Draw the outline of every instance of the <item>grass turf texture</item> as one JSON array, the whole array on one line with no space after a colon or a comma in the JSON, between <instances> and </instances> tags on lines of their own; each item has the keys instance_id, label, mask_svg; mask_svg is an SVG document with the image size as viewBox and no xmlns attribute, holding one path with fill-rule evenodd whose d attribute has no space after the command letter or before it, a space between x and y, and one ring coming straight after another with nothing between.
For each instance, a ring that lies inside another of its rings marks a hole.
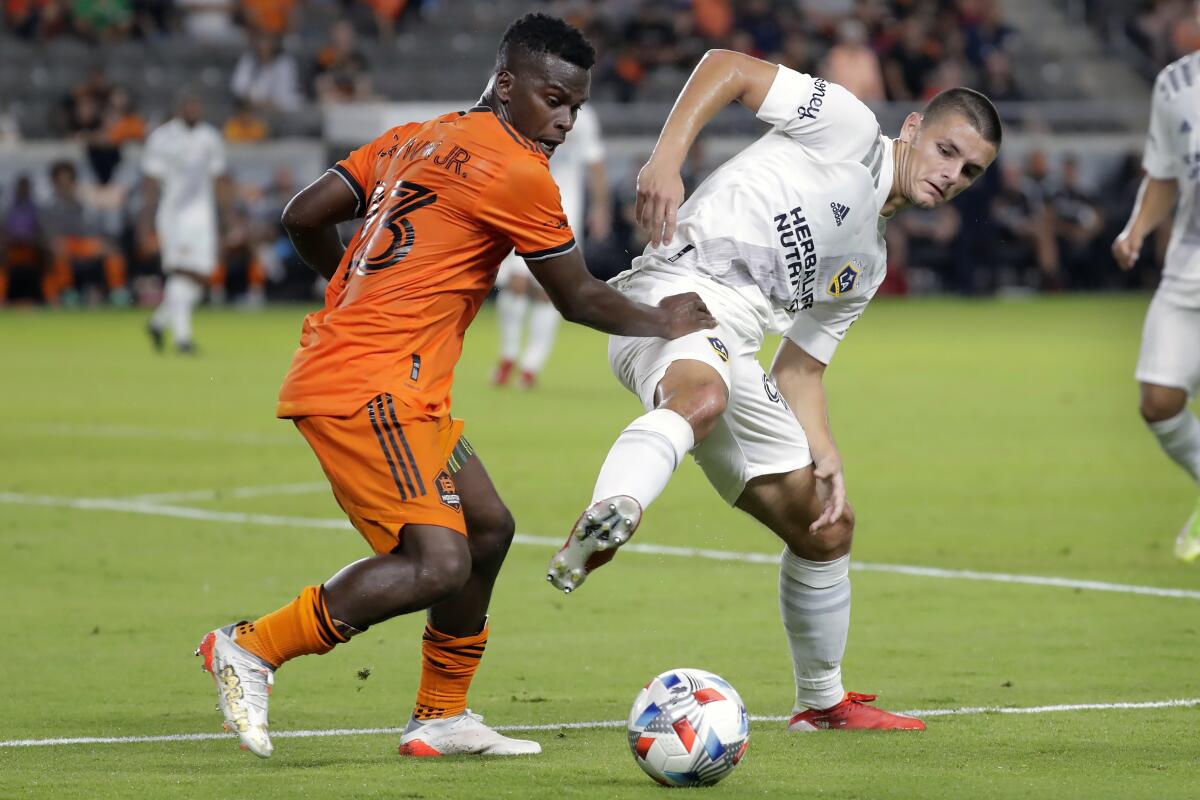
<instances>
[{"instance_id":1,"label":"grass turf texture","mask_svg":"<svg viewBox=\"0 0 1200 800\"><path fill-rule=\"evenodd\" d=\"M858 518L855 559L1198 589L1200 573L1171 559L1171 539L1191 508L1195 488L1161 453L1137 417L1133 370L1146 297L1072 297L1019 302L878 301L849 337L827 375L833 420ZM272 610L367 550L354 532L0 503L0 622L9 633L0 668L0 740L219 731L212 684L190 652L207 628ZM4 313L1 317L0 492L67 497L107 497L322 481L319 465L290 424L272 419L275 393L296 341L302 309L275 309L262 314L200 313L196 324L203 357L153 356L135 313ZM568 598L542 580L551 547L514 545L494 597L492 641L472 691L472 706L497 724L542 724L623 718L640 684L669 666L703 666L734 682L754 715L781 715L791 710L791 667L776 607L775 567L625 552ZM880 692L882 706L895 709L1120 702L1200 697L1198 601L856 571L853 625L844 669L849 689ZM755 722L747 759L712 795L855 797L1193 797L1200 778L1194 739L1200 708L933 717L924 735L785 734L779 722ZM277 740L275 757L264 762L238 752L233 740L0 748L0 797L593 797L659 796L633 762L620 729L533 731L546 752L532 759L413 761L395 756L396 734ZM486 382L495 351L494 319L487 310L473 328L458 373L455 410L525 533L558 538L583 507L608 444L639 408L607 372L603 336L567 325L538 391L494 390ZM416 688L421 618L394 619L322 658L305 658L280 670L271 709L274 730L403 726ZM723 505L689 463L652 508L635 542L777 553L772 536ZM340 515L327 491L169 501L188 508L335 519Z\"/></svg>"}]
</instances>

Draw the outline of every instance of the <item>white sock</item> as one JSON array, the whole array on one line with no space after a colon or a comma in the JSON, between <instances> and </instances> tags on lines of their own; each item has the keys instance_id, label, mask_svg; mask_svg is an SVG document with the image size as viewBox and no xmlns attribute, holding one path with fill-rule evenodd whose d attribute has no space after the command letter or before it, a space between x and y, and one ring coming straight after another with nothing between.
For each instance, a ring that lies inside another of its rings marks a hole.
<instances>
[{"instance_id":1,"label":"white sock","mask_svg":"<svg viewBox=\"0 0 1200 800\"><path fill-rule=\"evenodd\" d=\"M515 361L519 354L523 322L530 303L529 296L502 289L497 299L497 310L500 332L500 356L502 360Z\"/></svg>"},{"instance_id":2,"label":"white sock","mask_svg":"<svg viewBox=\"0 0 1200 800\"><path fill-rule=\"evenodd\" d=\"M167 313L171 330L176 346L188 343L192 341L192 311L202 297L204 289L195 281L184 276L172 275L168 277L164 293L164 304L167 308Z\"/></svg>"},{"instance_id":3,"label":"white sock","mask_svg":"<svg viewBox=\"0 0 1200 800\"><path fill-rule=\"evenodd\" d=\"M533 303L530 319L529 333L524 354L521 360L521 369L535 374L540 373L546 362L552 349L561 315L550 301L538 301Z\"/></svg>"},{"instance_id":4,"label":"white sock","mask_svg":"<svg viewBox=\"0 0 1200 800\"><path fill-rule=\"evenodd\" d=\"M849 555L829 562L815 562L798 557L785 548L781 560L779 591L781 612L793 659L796 689L796 703L793 714L808 709L826 710L840 702L844 695L840 667L847 641L850 617L851 588L848 573Z\"/></svg>"},{"instance_id":5,"label":"white sock","mask_svg":"<svg viewBox=\"0 0 1200 800\"><path fill-rule=\"evenodd\" d=\"M674 471L694 445L694 433L689 423L677 413L668 409L656 409L634 420L620 434L608 454L595 484L592 502L617 495L627 495L636 499L644 510L662 492Z\"/></svg>"},{"instance_id":6,"label":"white sock","mask_svg":"<svg viewBox=\"0 0 1200 800\"><path fill-rule=\"evenodd\" d=\"M1158 422L1148 423L1148 426L1157 438L1162 449L1192 477L1195 482L1200 483L1200 421L1189 409L1185 409L1175 416Z\"/></svg>"}]
</instances>

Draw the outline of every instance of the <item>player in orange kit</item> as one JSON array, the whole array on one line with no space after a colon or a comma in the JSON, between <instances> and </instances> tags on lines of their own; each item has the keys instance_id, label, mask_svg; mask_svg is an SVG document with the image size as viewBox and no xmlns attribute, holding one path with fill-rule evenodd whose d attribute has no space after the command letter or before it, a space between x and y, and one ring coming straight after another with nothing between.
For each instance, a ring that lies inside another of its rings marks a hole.
<instances>
[{"instance_id":1,"label":"player in orange kit","mask_svg":"<svg viewBox=\"0 0 1200 800\"><path fill-rule=\"evenodd\" d=\"M255 621L230 624L206 634L197 652L214 678L227 728L238 733L243 747L264 758L273 752L267 728L267 699L276 668L296 656L326 652L371 626L398 615L428 609L416 706L400 743L401 754L429 756L456 753L511 755L540 752L538 743L503 737L466 708L466 693L488 639L487 609L494 582L513 535L514 523L478 457L462 435L462 422L449 417L452 376L466 330L492 286L501 259L515 247L565 318L612 334L672 338L716 324L696 294L673 295L654 306L634 303L587 273L548 169L548 158L565 138L588 95L594 51L579 31L557 18L530 13L510 25L499 46L495 72L477 107L392 129L339 163L295 197L282 219L301 257L329 281L324 308L307 316L292 365L281 390L277 415L292 419L316 453L338 502L376 554L347 566L321 585L306 587L294 602ZM362 215L364 222L347 247L342 246L334 225Z\"/></svg>"}]
</instances>

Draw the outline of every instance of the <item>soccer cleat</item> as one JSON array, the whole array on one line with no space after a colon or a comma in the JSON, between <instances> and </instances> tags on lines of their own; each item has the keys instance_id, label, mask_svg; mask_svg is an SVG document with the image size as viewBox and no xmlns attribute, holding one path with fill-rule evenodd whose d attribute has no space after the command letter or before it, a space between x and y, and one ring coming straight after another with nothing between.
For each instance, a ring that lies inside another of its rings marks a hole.
<instances>
[{"instance_id":1,"label":"soccer cleat","mask_svg":"<svg viewBox=\"0 0 1200 800\"><path fill-rule=\"evenodd\" d=\"M150 338L152 346L155 352L162 353L164 346L164 332L151 322L147 322L146 329L147 333Z\"/></svg>"},{"instance_id":2,"label":"soccer cleat","mask_svg":"<svg viewBox=\"0 0 1200 800\"><path fill-rule=\"evenodd\" d=\"M1179 533L1175 541L1174 550L1176 557L1185 562L1190 563L1200 557L1200 501L1198 501L1195 509Z\"/></svg>"},{"instance_id":3,"label":"soccer cleat","mask_svg":"<svg viewBox=\"0 0 1200 800\"><path fill-rule=\"evenodd\" d=\"M501 387L506 386L511 375L515 363L509 359L502 359L497 365L491 377L491 381L494 386Z\"/></svg>"},{"instance_id":4,"label":"soccer cleat","mask_svg":"<svg viewBox=\"0 0 1200 800\"><path fill-rule=\"evenodd\" d=\"M541 747L537 742L506 737L483 723L483 717L468 710L463 713L447 718L422 721L412 718L402 736L398 750L401 755L420 757L467 754L482 755L528 755L541 753Z\"/></svg>"},{"instance_id":5,"label":"soccer cleat","mask_svg":"<svg viewBox=\"0 0 1200 800\"><path fill-rule=\"evenodd\" d=\"M196 345L191 341L178 342L175 349L179 355L190 356L194 356L198 355L198 351Z\"/></svg>"},{"instance_id":6,"label":"soccer cleat","mask_svg":"<svg viewBox=\"0 0 1200 800\"><path fill-rule=\"evenodd\" d=\"M527 370L522 370L520 377L520 383L522 388L528 390L535 388L537 381L537 373Z\"/></svg>"},{"instance_id":7,"label":"soccer cleat","mask_svg":"<svg viewBox=\"0 0 1200 800\"><path fill-rule=\"evenodd\" d=\"M547 580L566 594L578 588L590 572L610 561L619 547L630 539L640 523L642 508L634 498L623 494L594 502L578 519L564 545L551 560L548 567Z\"/></svg>"},{"instance_id":8,"label":"soccer cleat","mask_svg":"<svg viewBox=\"0 0 1200 800\"><path fill-rule=\"evenodd\" d=\"M262 758L268 758L274 750L268 732L267 707L275 670L263 660L237 645L232 635L237 623L208 632L194 654L203 658L202 669L212 675L216 684L219 707L225 719L224 726L227 731L238 733L242 750L247 750Z\"/></svg>"},{"instance_id":9,"label":"soccer cleat","mask_svg":"<svg viewBox=\"0 0 1200 800\"><path fill-rule=\"evenodd\" d=\"M795 714L789 722L788 730L792 732L809 732L821 730L925 730L925 724L917 718L891 713L866 704L876 700L876 695L848 692L840 703L826 710L808 710Z\"/></svg>"}]
</instances>

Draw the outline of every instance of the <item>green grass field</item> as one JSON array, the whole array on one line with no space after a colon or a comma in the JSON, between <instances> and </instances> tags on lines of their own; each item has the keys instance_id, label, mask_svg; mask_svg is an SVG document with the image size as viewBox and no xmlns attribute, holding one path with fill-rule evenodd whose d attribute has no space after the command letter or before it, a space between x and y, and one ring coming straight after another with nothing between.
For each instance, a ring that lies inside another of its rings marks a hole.
<instances>
[{"instance_id":1,"label":"green grass field","mask_svg":"<svg viewBox=\"0 0 1200 800\"><path fill-rule=\"evenodd\" d=\"M523 760L405 760L395 755L396 733L352 733L276 740L276 755L265 762L241 753L231 738L9 746L17 740L149 737L219 732L211 681L191 652L206 629L271 610L367 551L354 531L336 529L339 513L314 458L290 424L273 418L274 397L299 333L301 308L254 314L203 312L196 323L202 358L151 355L137 313L7 311L0 315L0 622L7 636L0 664L0 798L252 797L257 798L597 798L662 796L631 760L620 727L558 728L560 724L623 719L636 692L649 677L674 666L702 666L731 680L756 716L790 712L792 670L776 606L777 567L751 561L626 551L575 595L564 598L543 581L546 559L580 510L610 441L639 408L607 372L602 335L566 326L541 387L533 393L493 390L486 381L495 348L494 318L486 311L472 330L458 374L455 408L527 538L513 547L494 599L490 648L472 690L472 706L494 724L551 726L525 734L542 742L544 754ZM710 796L862 798L1191 798L1200 795L1200 706L1118 709L1111 704L1200 699L1200 569L1173 561L1171 539L1194 503L1195 487L1161 453L1137 417L1133 372L1146 296L994 302L878 301L843 346L828 375L831 411L859 521L855 548L856 570L853 625L844 669L849 689L877 693L886 708L932 710L1098 704L1110 708L930 716L924 735L787 734L779 721L755 721L746 761ZM416 688L421 618L392 620L328 655L293 661L279 673L270 711L274 732L402 727ZM723 505L689 463L650 512L634 543L776 555L772 536ZM897 572L888 565L1065 578L1063 587ZM1085 589L1070 580L1188 590L1180 596Z\"/></svg>"}]
</instances>

